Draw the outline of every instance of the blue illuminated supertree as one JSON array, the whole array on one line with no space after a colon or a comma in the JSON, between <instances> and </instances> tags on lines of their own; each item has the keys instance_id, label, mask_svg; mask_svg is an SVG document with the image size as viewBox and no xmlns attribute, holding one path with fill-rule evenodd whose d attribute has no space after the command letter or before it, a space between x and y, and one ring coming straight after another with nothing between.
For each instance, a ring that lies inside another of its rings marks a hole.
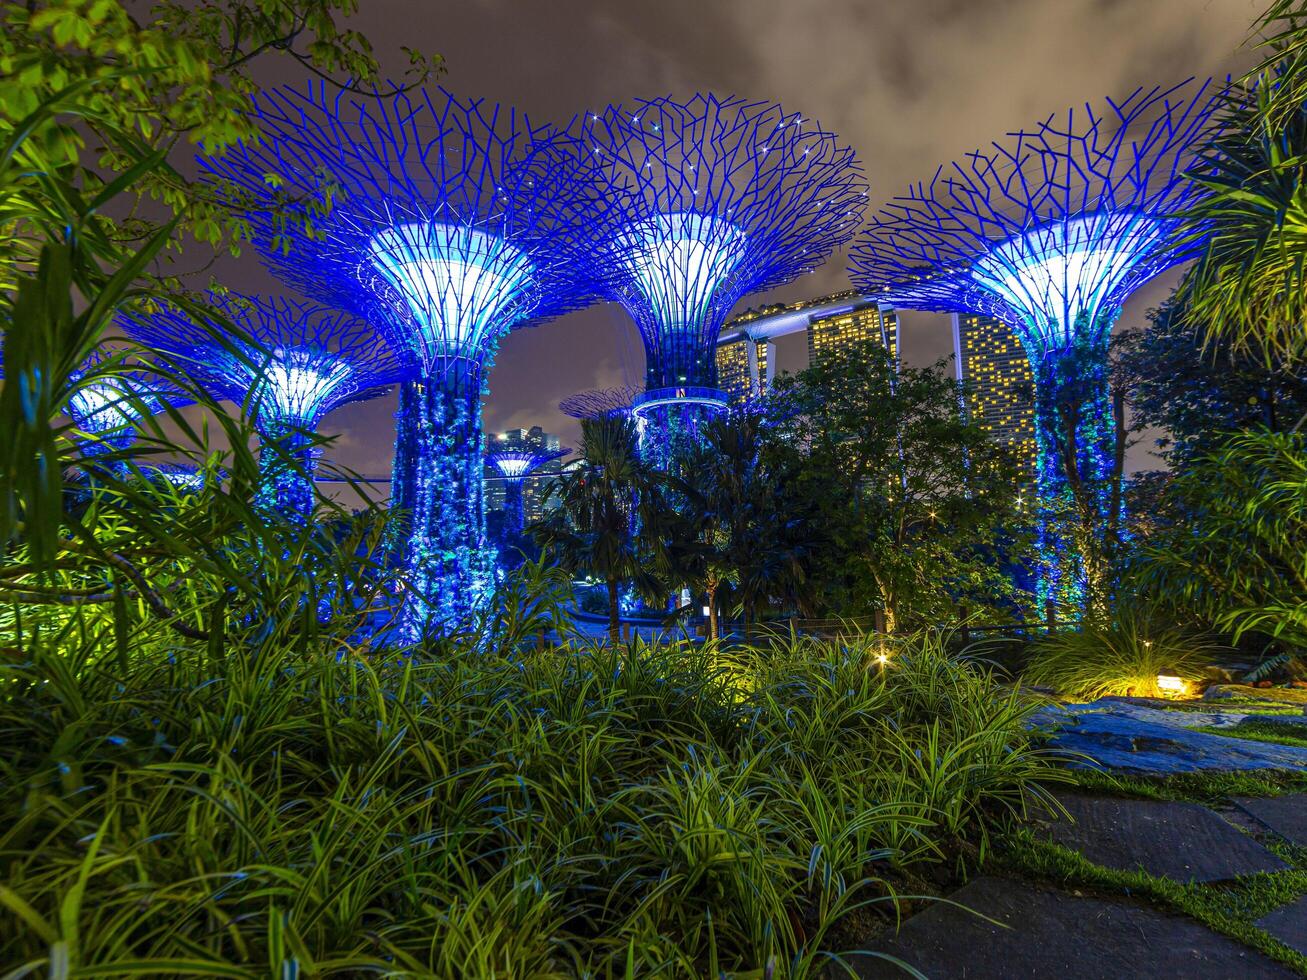
<instances>
[{"instance_id":1,"label":"blue illuminated supertree","mask_svg":"<svg viewBox=\"0 0 1307 980\"><path fill-rule=\"evenodd\" d=\"M314 504L312 473L316 454L309 445L309 435L328 412L348 402L374 397L383 387L407 376L404 368L384 342L365 323L352 316L308 303L284 299L210 294L209 305L241 333L226 337L220 320L202 323L176 307L165 306L155 313L124 318L125 329L166 356L173 357L215 396L247 406L260 436L262 477L259 504L309 514Z\"/></svg>"},{"instance_id":2,"label":"blue illuminated supertree","mask_svg":"<svg viewBox=\"0 0 1307 980\"><path fill-rule=\"evenodd\" d=\"M1199 243L1176 241L1177 217L1202 191L1181 173L1209 130L1214 111L1221 105L1220 86L1190 81L1169 89L1138 90L1125 100L1049 118L938 172L928 185L917 184L878 213L852 252L850 274L855 285L896 305L927 310L990 315L1013 326L1029 358L1034 375L1042 549L1041 598L1078 604L1092 575L1082 534L1116 524L1110 485L1116 444L1114 413L1107 384L1107 343L1124 299L1145 280L1193 255ZM1064 530L1068 525L1081 528L1081 542Z\"/></svg>"},{"instance_id":3,"label":"blue illuminated supertree","mask_svg":"<svg viewBox=\"0 0 1307 980\"><path fill-rule=\"evenodd\" d=\"M80 441L81 452L88 457L114 457L109 464L119 469L124 462L117 457L130 447L137 437L141 421L147 415L159 414L169 407L178 408L192 402L183 393L156 373L142 366L133 367L125 352L105 349L92 354L71 376L75 386L67 401L66 412L74 427L89 437Z\"/></svg>"},{"instance_id":4,"label":"blue illuminated supertree","mask_svg":"<svg viewBox=\"0 0 1307 980\"><path fill-rule=\"evenodd\" d=\"M558 403L559 410L564 414L577 419L592 419L630 413L632 406L642 393L642 389L628 385L620 385L606 388L590 389L567 396Z\"/></svg>"},{"instance_id":5,"label":"blue illuminated supertree","mask_svg":"<svg viewBox=\"0 0 1307 980\"><path fill-rule=\"evenodd\" d=\"M272 272L308 295L365 316L417 365L419 381L401 388L392 505L409 514L403 559L409 594L401 615L399 639L414 639L435 625L463 618L481 604L490 586L493 560L485 535L480 400L487 365L505 333L583 305L593 298L585 273L585 237L603 219L606 204L585 183L590 176L572 138L549 127L537 127L514 111L477 101L464 103L443 91L374 98L318 88L267 93L256 104L263 139L207 164L238 199L269 205L295 198L321 203L333 197L329 213L315 219L313 236L254 212L255 244ZM270 188L266 174L280 174L279 187Z\"/></svg>"},{"instance_id":6,"label":"blue illuminated supertree","mask_svg":"<svg viewBox=\"0 0 1307 980\"><path fill-rule=\"evenodd\" d=\"M521 536L524 527L523 488L524 480L534 471L545 464L561 458L572 452L571 447L562 447L553 450L528 447L493 447L485 454L485 462L499 471L505 482L505 530L512 535Z\"/></svg>"},{"instance_id":7,"label":"blue illuminated supertree","mask_svg":"<svg viewBox=\"0 0 1307 980\"><path fill-rule=\"evenodd\" d=\"M775 104L699 95L684 103L668 97L615 106L583 118L580 135L608 207L604 237L594 243L594 272L607 298L623 304L641 332L646 355L646 389L633 408L643 432L642 442L655 461L663 461L680 440L694 434L701 419L725 409L729 398L718 387L715 347L727 315L744 295L784 284L813 269L855 234L866 205L866 187L854 153L832 134Z\"/></svg>"}]
</instances>

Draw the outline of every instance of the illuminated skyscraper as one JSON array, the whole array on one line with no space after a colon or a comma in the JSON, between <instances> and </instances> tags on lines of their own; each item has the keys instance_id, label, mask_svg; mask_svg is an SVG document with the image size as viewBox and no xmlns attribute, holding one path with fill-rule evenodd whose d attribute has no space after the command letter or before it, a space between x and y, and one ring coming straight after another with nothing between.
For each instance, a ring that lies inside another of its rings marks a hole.
<instances>
[{"instance_id":1,"label":"illuminated skyscraper","mask_svg":"<svg viewBox=\"0 0 1307 980\"><path fill-rule=\"evenodd\" d=\"M994 440L1012 451L1026 479L1033 480L1036 472L1036 444L1034 420L1034 380L1029 360L1017 335L1008 325L993 317L955 313L952 317L956 373L959 380L968 386L967 408L970 415Z\"/></svg>"},{"instance_id":2,"label":"illuminated skyscraper","mask_svg":"<svg viewBox=\"0 0 1307 980\"><path fill-rule=\"evenodd\" d=\"M774 343L766 340L755 340L747 335L719 344L715 351L719 388L727 393L732 404L740 404L765 392L774 377L776 362Z\"/></svg>"},{"instance_id":3,"label":"illuminated skyscraper","mask_svg":"<svg viewBox=\"0 0 1307 980\"><path fill-rule=\"evenodd\" d=\"M807 329L809 366L818 366L834 355L853 346L872 341L880 342L889 353L891 360L897 365L899 357L898 338L898 316L891 310L882 308L872 300L850 310L811 318Z\"/></svg>"}]
</instances>

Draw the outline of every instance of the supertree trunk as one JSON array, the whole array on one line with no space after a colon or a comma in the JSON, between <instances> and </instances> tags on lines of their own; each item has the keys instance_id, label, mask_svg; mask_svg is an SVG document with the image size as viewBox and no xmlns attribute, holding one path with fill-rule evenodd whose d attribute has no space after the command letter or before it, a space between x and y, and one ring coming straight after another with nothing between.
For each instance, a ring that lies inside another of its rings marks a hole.
<instances>
[{"instance_id":1,"label":"supertree trunk","mask_svg":"<svg viewBox=\"0 0 1307 980\"><path fill-rule=\"evenodd\" d=\"M315 501L314 476L317 454L308 444L308 440L302 431L288 423L277 423L261 429L260 470L259 483L256 493L256 502L261 509L277 511L282 514L312 515Z\"/></svg>"},{"instance_id":2,"label":"supertree trunk","mask_svg":"<svg viewBox=\"0 0 1307 980\"><path fill-rule=\"evenodd\" d=\"M1038 593L1042 608L1050 603L1064 614L1085 611L1103 596L1111 571L1104 566L1103 538L1116 526L1119 515L1111 514L1116 431L1109 387L1105 332L1102 340L1032 357L1035 383L1035 428L1038 454L1039 546Z\"/></svg>"},{"instance_id":3,"label":"supertree trunk","mask_svg":"<svg viewBox=\"0 0 1307 980\"><path fill-rule=\"evenodd\" d=\"M412 456L417 440L417 426L421 416L421 385L415 382L406 382L398 386L398 408L394 417L396 422L396 436L392 467L391 494L389 503L390 521L387 529L386 552L393 567L402 567L406 554L408 541L413 524L413 513L415 468Z\"/></svg>"},{"instance_id":4,"label":"supertree trunk","mask_svg":"<svg viewBox=\"0 0 1307 980\"><path fill-rule=\"evenodd\" d=\"M440 628L463 621L483 604L490 587L493 562L485 534L480 406L480 371L474 366L462 361L438 377L413 387L412 397L406 400L399 427L403 446L396 452L407 470L398 483L412 494L408 532L404 539L405 598L400 611L398 629L400 640L411 643Z\"/></svg>"},{"instance_id":5,"label":"supertree trunk","mask_svg":"<svg viewBox=\"0 0 1307 980\"><path fill-rule=\"evenodd\" d=\"M524 490L523 481L509 479L505 485L504 526L509 536L521 537L525 526L524 503Z\"/></svg>"}]
</instances>

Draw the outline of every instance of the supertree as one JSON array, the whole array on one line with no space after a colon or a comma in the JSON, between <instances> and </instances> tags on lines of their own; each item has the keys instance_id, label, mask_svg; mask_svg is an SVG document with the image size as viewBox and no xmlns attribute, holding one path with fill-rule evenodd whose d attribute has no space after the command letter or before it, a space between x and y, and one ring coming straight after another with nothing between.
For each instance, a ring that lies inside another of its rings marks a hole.
<instances>
[{"instance_id":1,"label":"supertree","mask_svg":"<svg viewBox=\"0 0 1307 980\"><path fill-rule=\"evenodd\" d=\"M133 366L127 352L105 349L94 353L70 375L74 385L66 404L67 416L74 426L89 437L80 442L82 452L87 456L114 457L110 464L117 467L123 462L118 457L135 442L142 419L147 415L156 415L170 407L179 409L192 401L158 374L142 365Z\"/></svg>"},{"instance_id":2,"label":"supertree","mask_svg":"<svg viewBox=\"0 0 1307 980\"><path fill-rule=\"evenodd\" d=\"M505 480L505 530L511 535L521 535L524 527L523 490L524 480L542 465L561 458L573 452L569 446L552 449L525 447L492 447L485 455L486 463L496 469Z\"/></svg>"},{"instance_id":3,"label":"supertree","mask_svg":"<svg viewBox=\"0 0 1307 980\"><path fill-rule=\"evenodd\" d=\"M776 104L700 94L685 103L666 97L613 106L583 118L580 133L609 209L607 235L594 246L595 273L606 297L623 305L640 331L646 355L646 387L634 406L644 446L656 463L665 461L680 440L693 437L701 420L725 409L729 397L718 388L715 347L727 315L744 295L784 284L813 269L855 234L866 205L866 186L854 153L829 132Z\"/></svg>"},{"instance_id":4,"label":"supertree","mask_svg":"<svg viewBox=\"0 0 1307 980\"><path fill-rule=\"evenodd\" d=\"M155 314L133 314L123 319L124 328L195 376L212 395L247 406L261 439L259 504L308 515L315 505L312 477L316 454L310 444L310 435L327 413L347 402L370 398L407 375L404 366L366 323L348 314L292 299L210 294L207 302L222 319L198 319L174 305L161 306ZM225 335L223 320L235 327L239 333Z\"/></svg>"},{"instance_id":5,"label":"supertree","mask_svg":"<svg viewBox=\"0 0 1307 980\"><path fill-rule=\"evenodd\" d=\"M559 410L564 414L576 419L589 419L629 413L632 406L642 393L642 389L634 386L622 385L610 387L585 390L566 397L558 403Z\"/></svg>"},{"instance_id":6,"label":"supertree","mask_svg":"<svg viewBox=\"0 0 1307 980\"><path fill-rule=\"evenodd\" d=\"M1193 255L1198 243L1175 236L1179 216L1203 191L1182 175L1188 159L1210 132L1211 117L1221 103L1220 86L1191 80L1171 88L1140 89L1122 101L1050 117L937 172L929 184L918 184L879 211L852 251L850 275L855 285L895 305L933 311L986 314L1011 324L1021 341L1034 372L1041 544L1040 595L1043 600L1078 605L1104 569L1093 570L1087 535L1118 524L1120 502L1111 489L1117 439L1107 376L1107 343L1124 299L1145 280Z\"/></svg>"},{"instance_id":7,"label":"supertree","mask_svg":"<svg viewBox=\"0 0 1307 980\"><path fill-rule=\"evenodd\" d=\"M461 101L443 90L383 98L318 88L269 92L256 102L262 140L207 163L211 171L251 204L284 204L288 196L321 204L332 197L330 212L313 220L314 235L253 211L254 241L271 271L306 294L365 316L417 365L418 381L401 389L391 504L410 515L402 546L407 592L397 638L413 640L436 625L462 619L479 606L488 592L493 559L485 537L480 400L488 363L505 333L588 303L594 294L586 284L587 233L604 219L605 203L587 185L590 171L571 136L491 104ZM279 174L279 187L270 189L265 174Z\"/></svg>"}]
</instances>

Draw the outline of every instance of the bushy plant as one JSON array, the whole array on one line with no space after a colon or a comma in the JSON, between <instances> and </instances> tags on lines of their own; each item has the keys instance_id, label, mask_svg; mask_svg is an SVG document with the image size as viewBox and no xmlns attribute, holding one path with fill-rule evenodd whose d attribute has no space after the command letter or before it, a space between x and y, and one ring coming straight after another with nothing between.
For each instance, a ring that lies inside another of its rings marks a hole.
<instances>
[{"instance_id":1,"label":"bushy plant","mask_svg":"<svg viewBox=\"0 0 1307 980\"><path fill-rule=\"evenodd\" d=\"M1076 627L1035 640L1023 678L1029 684L1051 688L1064 697L1086 701L1108 696L1156 697L1163 694L1156 681L1159 675L1177 676L1189 685L1199 681L1217 648L1212 642L1183 629L1154 619L1145 613L1123 605L1111 619L1088 619Z\"/></svg>"},{"instance_id":2,"label":"bushy plant","mask_svg":"<svg viewBox=\"0 0 1307 980\"><path fill-rule=\"evenodd\" d=\"M66 968L87 975L265 975L388 972L443 976L713 975L773 969L775 976L813 975L826 967L831 951L858 945L877 902L890 918L898 905L894 883L906 868L957 856L955 839L980 841L989 822L1044 798L1037 783L1054 772L1025 726L1034 704L924 637L887 648L872 638L838 646L801 639L729 652L687 645L569 646L517 656L517 630L505 647L453 638L422 651L385 651L324 633L310 646L244 640L220 649L155 632L121 665L97 636L63 637L63 650L42 641L6 651L0 699L0 960L24 970Z\"/></svg>"}]
</instances>

